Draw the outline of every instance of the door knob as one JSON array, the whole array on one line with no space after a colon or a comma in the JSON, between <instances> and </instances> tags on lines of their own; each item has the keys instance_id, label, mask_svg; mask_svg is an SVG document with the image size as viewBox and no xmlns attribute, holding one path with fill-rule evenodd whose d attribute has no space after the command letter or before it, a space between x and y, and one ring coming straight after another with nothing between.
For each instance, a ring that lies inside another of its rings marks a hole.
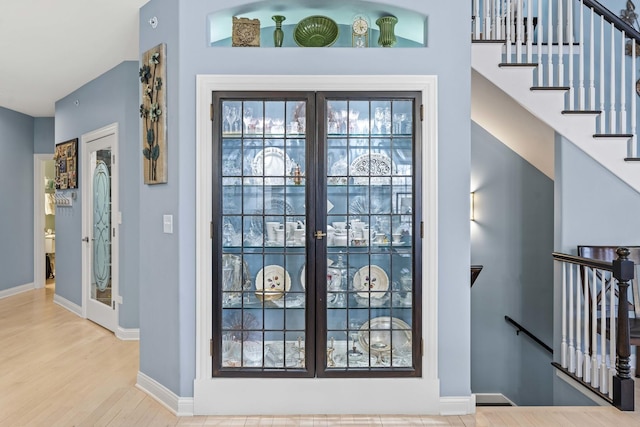
<instances>
[{"instance_id":1,"label":"door knob","mask_svg":"<svg viewBox=\"0 0 640 427\"><path fill-rule=\"evenodd\" d=\"M87 243L89 242L89 237L86 237L82 238L83 243L84 242L88 242Z\"/></svg>"}]
</instances>

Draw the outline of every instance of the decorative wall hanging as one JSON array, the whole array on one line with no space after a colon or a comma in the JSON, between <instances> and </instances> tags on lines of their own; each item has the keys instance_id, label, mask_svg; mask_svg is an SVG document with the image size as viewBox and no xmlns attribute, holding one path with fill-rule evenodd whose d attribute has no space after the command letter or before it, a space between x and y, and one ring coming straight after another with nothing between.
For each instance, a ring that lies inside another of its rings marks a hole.
<instances>
[{"instance_id":1,"label":"decorative wall hanging","mask_svg":"<svg viewBox=\"0 0 640 427\"><path fill-rule=\"evenodd\" d=\"M232 26L232 47L260 47L260 20L258 19L241 18L233 17Z\"/></svg>"},{"instance_id":2,"label":"decorative wall hanging","mask_svg":"<svg viewBox=\"0 0 640 427\"><path fill-rule=\"evenodd\" d=\"M65 189L74 189L78 187L77 172L78 139L76 138L56 145L54 157L55 163L55 183L56 189L64 190Z\"/></svg>"},{"instance_id":3,"label":"decorative wall hanging","mask_svg":"<svg viewBox=\"0 0 640 427\"><path fill-rule=\"evenodd\" d=\"M142 103L140 107L140 116L142 120L143 174L145 184L158 184L167 183L166 121L166 44L161 44L143 53L139 75L142 87Z\"/></svg>"}]
</instances>

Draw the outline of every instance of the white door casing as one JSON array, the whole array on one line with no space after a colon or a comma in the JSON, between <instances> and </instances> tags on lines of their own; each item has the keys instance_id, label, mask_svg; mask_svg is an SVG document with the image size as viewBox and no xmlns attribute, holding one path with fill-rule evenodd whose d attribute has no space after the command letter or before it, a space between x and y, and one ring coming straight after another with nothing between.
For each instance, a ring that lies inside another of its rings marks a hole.
<instances>
[{"instance_id":1,"label":"white door casing","mask_svg":"<svg viewBox=\"0 0 640 427\"><path fill-rule=\"evenodd\" d=\"M53 159L53 154L34 154L34 258L34 285L35 289L44 288L46 279L45 274L45 234L44 230L45 224L44 196L45 192L44 177L45 179L45 161Z\"/></svg>"}]
</instances>

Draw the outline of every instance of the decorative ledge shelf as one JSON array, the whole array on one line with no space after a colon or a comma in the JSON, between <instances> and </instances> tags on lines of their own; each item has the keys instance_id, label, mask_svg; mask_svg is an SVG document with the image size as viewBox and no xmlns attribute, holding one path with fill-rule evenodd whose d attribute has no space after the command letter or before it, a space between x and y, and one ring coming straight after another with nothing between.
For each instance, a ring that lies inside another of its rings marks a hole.
<instances>
[{"instance_id":1,"label":"decorative ledge shelf","mask_svg":"<svg viewBox=\"0 0 640 427\"><path fill-rule=\"evenodd\" d=\"M284 36L282 47L298 47L293 38L293 31L298 22L306 17L314 15L324 15L335 21L339 27L339 36L337 40L331 47L352 47L351 24L354 17L359 14L367 16L370 24L369 37L369 47L378 48L379 30L374 22L381 16L392 15L398 18L398 22L395 27L395 33L397 40L395 48L409 47L414 48L427 46L427 31L428 17L406 9L375 3L356 1L324 0L321 7L312 0L299 1L294 5L284 0L271 0L230 8L212 13L207 16L208 33L208 44L212 47L232 47L231 37L233 17L255 19L260 20L260 47L274 47L273 35L275 24L271 17L275 15L282 15L286 18L282 25Z\"/></svg>"}]
</instances>

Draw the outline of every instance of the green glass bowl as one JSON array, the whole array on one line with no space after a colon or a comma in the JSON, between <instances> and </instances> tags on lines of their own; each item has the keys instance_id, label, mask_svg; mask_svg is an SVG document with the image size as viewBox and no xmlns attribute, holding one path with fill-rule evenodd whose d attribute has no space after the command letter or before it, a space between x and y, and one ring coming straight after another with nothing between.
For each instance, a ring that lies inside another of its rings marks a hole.
<instances>
[{"instance_id":1,"label":"green glass bowl","mask_svg":"<svg viewBox=\"0 0 640 427\"><path fill-rule=\"evenodd\" d=\"M293 34L293 38L297 45L303 47L323 47L330 46L335 43L339 35L339 29L337 23L328 17L316 15L305 18L298 23L295 28Z\"/></svg>"}]
</instances>

